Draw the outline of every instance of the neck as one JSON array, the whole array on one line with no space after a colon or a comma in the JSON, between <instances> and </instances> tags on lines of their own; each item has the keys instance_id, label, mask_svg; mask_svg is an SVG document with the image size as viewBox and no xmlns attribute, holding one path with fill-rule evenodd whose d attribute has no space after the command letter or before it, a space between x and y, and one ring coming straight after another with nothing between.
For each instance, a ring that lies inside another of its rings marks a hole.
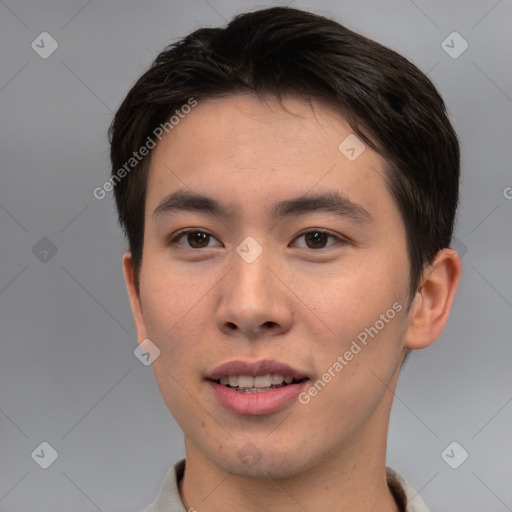
<instances>
[{"instance_id":1,"label":"neck","mask_svg":"<svg viewBox=\"0 0 512 512\"><path fill-rule=\"evenodd\" d=\"M324 468L312 470L306 474L283 479L252 479L236 476L219 469L205 478L202 472L194 471L194 466L190 467L187 457L187 465L181 489L182 500L187 510L215 512L230 510L244 510L249 512L265 510L279 510L283 512L295 512L302 509L311 512L328 510L349 511L379 510L379 512L398 512L398 507L387 485L385 468L380 469L345 465L339 466L334 470L330 470L330 465L323 463Z\"/></svg>"}]
</instances>

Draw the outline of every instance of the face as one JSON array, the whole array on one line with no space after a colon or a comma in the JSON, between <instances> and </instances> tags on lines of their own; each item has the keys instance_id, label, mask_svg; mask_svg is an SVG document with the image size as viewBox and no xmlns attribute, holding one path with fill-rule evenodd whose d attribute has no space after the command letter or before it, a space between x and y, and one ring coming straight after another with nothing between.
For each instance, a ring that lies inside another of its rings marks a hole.
<instances>
[{"instance_id":1,"label":"face","mask_svg":"<svg viewBox=\"0 0 512 512\"><path fill-rule=\"evenodd\" d=\"M403 336L407 328L409 270L404 223L384 180L384 160L368 147L362 149L351 139L339 146L353 131L340 115L324 104L286 97L282 107L275 99L260 100L248 94L199 103L154 149L149 172L145 216L145 235L136 320L139 338L149 338L161 351L152 366L165 403L186 435L188 447L229 472L249 476L291 476L368 443L368 439L386 431L391 398L386 386L394 386L403 352Z\"/></svg>"}]
</instances>

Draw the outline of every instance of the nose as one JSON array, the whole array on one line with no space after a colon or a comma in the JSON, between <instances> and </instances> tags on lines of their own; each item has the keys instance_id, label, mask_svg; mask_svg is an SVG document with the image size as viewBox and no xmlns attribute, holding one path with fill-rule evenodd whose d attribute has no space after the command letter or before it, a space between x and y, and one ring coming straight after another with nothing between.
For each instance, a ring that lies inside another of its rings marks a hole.
<instances>
[{"instance_id":1,"label":"nose","mask_svg":"<svg viewBox=\"0 0 512 512\"><path fill-rule=\"evenodd\" d=\"M216 316L217 327L224 334L253 340L265 337L283 334L291 328L293 307L293 293L286 287L280 274L277 259L266 250L252 262L247 261L234 251L232 265L232 269L223 281L219 289L220 301Z\"/></svg>"}]
</instances>

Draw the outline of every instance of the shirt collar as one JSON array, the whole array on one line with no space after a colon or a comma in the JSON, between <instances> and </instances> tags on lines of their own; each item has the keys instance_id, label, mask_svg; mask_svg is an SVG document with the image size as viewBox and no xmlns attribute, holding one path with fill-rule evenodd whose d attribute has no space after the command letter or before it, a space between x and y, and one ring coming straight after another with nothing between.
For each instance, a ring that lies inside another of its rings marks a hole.
<instances>
[{"instance_id":1,"label":"shirt collar","mask_svg":"<svg viewBox=\"0 0 512 512\"><path fill-rule=\"evenodd\" d=\"M187 512L181 500L179 489L179 484L183 477L185 469L185 459L181 459L170 468L165 476L155 501L142 512ZM428 512L426 505L420 496L408 482L397 472L388 466L386 470L388 485L398 505L400 512Z\"/></svg>"}]
</instances>

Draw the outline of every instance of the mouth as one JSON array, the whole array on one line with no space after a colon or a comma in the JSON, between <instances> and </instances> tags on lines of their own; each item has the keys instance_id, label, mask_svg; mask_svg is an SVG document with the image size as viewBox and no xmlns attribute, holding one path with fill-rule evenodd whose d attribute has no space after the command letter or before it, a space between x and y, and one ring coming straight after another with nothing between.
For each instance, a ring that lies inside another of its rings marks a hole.
<instances>
[{"instance_id":1,"label":"mouth","mask_svg":"<svg viewBox=\"0 0 512 512\"><path fill-rule=\"evenodd\" d=\"M219 403L227 409L239 415L261 415L276 412L290 405L305 388L309 379L306 374L284 363L270 360L264 360L256 362L238 360L224 363L211 372L206 379L209 383Z\"/></svg>"},{"instance_id":2,"label":"mouth","mask_svg":"<svg viewBox=\"0 0 512 512\"><path fill-rule=\"evenodd\" d=\"M292 376L285 376L275 373L271 374L259 375L255 377L244 375L226 375L215 381L219 384L233 390L234 391L244 393L261 393L270 391L291 385L300 383L308 379L306 378L295 378Z\"/></svg>"}]
</instances>

